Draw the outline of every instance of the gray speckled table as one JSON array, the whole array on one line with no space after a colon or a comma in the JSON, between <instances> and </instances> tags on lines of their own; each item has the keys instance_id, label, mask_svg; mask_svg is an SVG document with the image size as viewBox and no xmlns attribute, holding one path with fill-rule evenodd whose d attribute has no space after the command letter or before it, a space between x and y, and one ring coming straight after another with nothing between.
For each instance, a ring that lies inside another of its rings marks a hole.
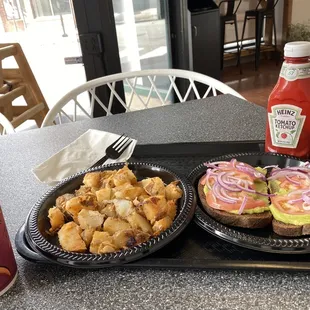
<instances>
[{"instance_id":1,"label":"gray speckled table","mask_svg":"<svg viewBox=\"0 0 310 310\"><path fill-rule=\"evenodd\" d=\"M303 273L293 273L245 271L182 271L141 269L129 270L123 268L93 271L69 269L61 267L36 265L26 261L16 253L19 275L16 285L0 299L0 309L136 309L282 309L310 309L310 275ZM108 117L71 124L24 132L5 137L0 137L0 199L12 242L18 229L24 221L27 214L33 204L47 189L47 185L39 184L29 170L75 139L89 128L105 130L118 133L125 132L138 139L140 144L150 144L178 142L192 142L244 140L264 140L266 115L264 109L228 95L204 100L144 111Z\"/></svg>"}]
</instances>

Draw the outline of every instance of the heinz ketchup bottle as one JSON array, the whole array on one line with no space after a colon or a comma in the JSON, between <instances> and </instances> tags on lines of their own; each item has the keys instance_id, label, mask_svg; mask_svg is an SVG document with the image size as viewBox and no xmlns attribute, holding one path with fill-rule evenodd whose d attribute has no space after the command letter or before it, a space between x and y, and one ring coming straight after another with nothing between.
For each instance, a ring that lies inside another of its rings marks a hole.
<instances>
[{"instance_id":1,"label":"heinz ketchup bottle","mask_svg":"<svg viewBox=\"0 0 310 310\"><path fill-rule=\"evenodd\" d=\"M266 152L274 152L286 154L304 158L310 158L310 57L310 42L293 42L285 44L284 52L285 60L282 66L278 82L269 97L268 106L268 114L265 147Z\"/></svg>"}]
</instances>

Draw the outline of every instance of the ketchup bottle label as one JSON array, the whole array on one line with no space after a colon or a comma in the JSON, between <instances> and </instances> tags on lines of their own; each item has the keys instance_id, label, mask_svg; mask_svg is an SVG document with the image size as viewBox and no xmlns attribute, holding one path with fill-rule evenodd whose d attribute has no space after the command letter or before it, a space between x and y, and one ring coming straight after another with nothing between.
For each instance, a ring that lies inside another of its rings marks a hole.
<instances>
[{"instance_id":1,"label":"ketchup bottle label","mask_svg":"<svg viewBox=\"0 0 310 310\"><path fill-rule=\"evenodd\" d=\"M281 104L272 106L271 113L268 113L268 118L272 145L278 147L292 148L296 148L298 144L301 133L305 122L306 116L301 115L302 109L296 106L287 104Z\"/></svg>"},{"instance_id":2,"label":"ketchup bottle label","mask_svg":"<svg viewBox=\"0 0 310 310\"><path fill-rule=\"evenodd\" d=\"M300 64L291 64L283 63L280 73L280 77L281 77L288 81L294 81L298 79L305 79L310 77L310 63Z\"/></svg>"}]
</instances>

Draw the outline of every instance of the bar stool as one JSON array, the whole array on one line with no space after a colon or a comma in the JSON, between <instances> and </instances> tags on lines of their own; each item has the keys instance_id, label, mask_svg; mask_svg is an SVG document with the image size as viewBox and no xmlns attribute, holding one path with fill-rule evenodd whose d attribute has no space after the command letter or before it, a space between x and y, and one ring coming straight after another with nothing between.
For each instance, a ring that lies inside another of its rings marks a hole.
<instances>
[{"instance_id":1,"label":"bar stool","mask_svg":"<svg viewBox=\"0 0 310 310\"><path fill-rule=\"evenodd\" d=\"M227 8L226 13L220 16L221 30L222 57L221 60L221 69L223 69L224 54L225 34L225 30L226 24L234 25L235 30L235 34L237 45L237 66L240 62L240 51L238 35L237 21L237 17L236 14L240 6L242 0L237 0L239 2L235 10L235 4L236 0L235 0L224 0L219 3L219 8L223 3L227 3Z\"/></svg>"},{"instance_id":2,"label":"bar stool","mask_svg":"<svg viewBox=\"0 0 310 310\"><path fill-rule=\"evenodd\" d=\"M263 29L264 19L271 18L273 23L274 36L275 40L275 51L277 51L277 39L276 35L275 14L275 8L279 0L267 0L265 8L259 8L263 0L259 0L258 4L254 10L249 10L245 12L245 15L243 27L242 34L240 50L241 51L243 47L243 42L246 24L247 20L255 19L255 70L257 70L259 65L261 40L263 33Z\"/></svg>"}]
</instances>

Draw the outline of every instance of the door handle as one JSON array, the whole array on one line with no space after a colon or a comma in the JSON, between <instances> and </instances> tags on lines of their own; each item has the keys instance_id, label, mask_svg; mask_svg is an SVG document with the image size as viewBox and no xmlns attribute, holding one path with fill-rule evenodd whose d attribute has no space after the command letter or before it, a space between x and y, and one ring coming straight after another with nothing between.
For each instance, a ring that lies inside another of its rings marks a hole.
<instances>
[{"instance_id":1,"label":"door handle","mask_svg":"<svg viewBox=\"0 0 310 310\"><path fill-rule=\"evenodd\" d=\"M197 37L198 33L198 31L197 26L193 26L192 29L193 27L193 31L194 37Z\"/></svg>"}]
</instances>

